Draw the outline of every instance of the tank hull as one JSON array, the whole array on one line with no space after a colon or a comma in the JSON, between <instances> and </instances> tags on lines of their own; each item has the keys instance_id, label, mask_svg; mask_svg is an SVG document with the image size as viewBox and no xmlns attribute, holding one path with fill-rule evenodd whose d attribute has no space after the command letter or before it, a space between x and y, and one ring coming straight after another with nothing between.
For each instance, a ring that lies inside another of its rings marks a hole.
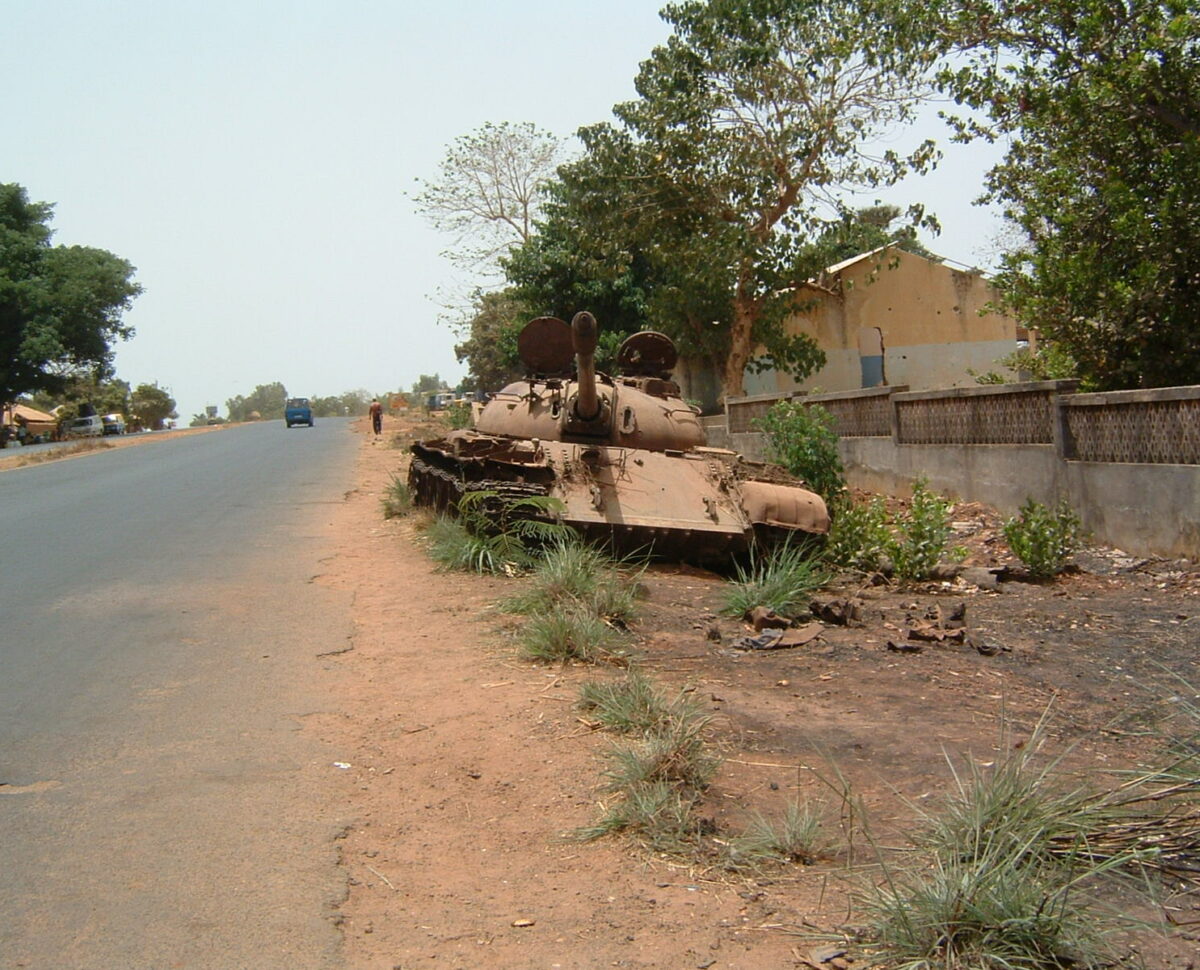
<instances>
[{"instance_id":1,"label":"tank hull","mask_svg":"<svg viewBox=\"0 0 1200 970\"><path fill-rule=\"evenodd\" d=\"M747 549L756 536L797 532L818 535L828 531L828 516L822 499L792 481L779 469L745 461L732 452L706 448L657 451L603 444L506 437L463 431L413 446L408 482L416 503L449 511L466 490L493 490L504 496L543 495L562 503L558 518L591 539L607 543L619 552L642 552L660 558L709 563L725 562Z\"/></svg>"}]
</instances>

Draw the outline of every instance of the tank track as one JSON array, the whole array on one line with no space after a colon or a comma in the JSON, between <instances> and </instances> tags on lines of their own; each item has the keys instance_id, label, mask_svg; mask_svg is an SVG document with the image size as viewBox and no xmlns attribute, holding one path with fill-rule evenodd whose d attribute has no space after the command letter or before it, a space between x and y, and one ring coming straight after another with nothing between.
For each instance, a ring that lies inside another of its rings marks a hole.
<instances>
[{"instance_id":1,"label":"tank track","mask_svg":"<svg viewBox=\"0 0 1200 970\"><path fill-rule=\"evenodd\" d=\"M408 483L415 505L428 506L443 512L455 510L460 499L468 492L493 492L495 497L484 503L483 510L489 513L497 513L499 507L517 500L548 495L550 490L542 484L495 479L484 479L469 481L460 473L437 465L415 454L409 465Z\"/></svg>"}]
</instances>

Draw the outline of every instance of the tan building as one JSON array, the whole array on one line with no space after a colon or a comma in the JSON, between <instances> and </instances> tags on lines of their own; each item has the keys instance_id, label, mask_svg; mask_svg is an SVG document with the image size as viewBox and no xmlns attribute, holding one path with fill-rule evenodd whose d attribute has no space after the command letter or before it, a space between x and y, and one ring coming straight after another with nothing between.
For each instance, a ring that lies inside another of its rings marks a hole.
<instances>
[{"instance_id":1,"label":"tan building","mask_svg":"<svg viewBox=\"0 0 1200 970\"><path fill-rule=\"evenodd\" d=\"M797 390L832 392L884 385L908 385L912 390L974 385L968 369L983 372L999 369L995 361L1015 351L1029 336L1011 317L984 309L996 292L981 273L956 269L936 260L891 248L857 256L830 267L821 276L797 289L797 311L787 322L788 332L812 335L828 358L825 367L802 383L775 371L745 375L745 394L752 395Z\"/></svg>"}]
</instances>

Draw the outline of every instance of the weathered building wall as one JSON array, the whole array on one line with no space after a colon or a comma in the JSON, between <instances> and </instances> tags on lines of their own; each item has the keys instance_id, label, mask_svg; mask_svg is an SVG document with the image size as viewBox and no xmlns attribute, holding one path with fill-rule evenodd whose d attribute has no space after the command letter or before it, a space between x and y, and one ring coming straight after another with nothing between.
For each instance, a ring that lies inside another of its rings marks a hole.
<instances>
[{"instance_id":1,"label":"weathered building wall","mask_svg":"<svg viewBox=\"0 0 1200 970\"><path fill-rule=\"evenodd\" d=\"M821 280L797 290L798 311L786 324L789 332L811 335L828 357L825 367L801 383L775 370L745 377L746 395L806 390L840 391L886 384L905 384L915 388L948 387L974 383L968 372L994 370L998 359L1018 349L1018 328L1015 319L985 309L996 294L985 277L896 249L859 258L830 268Z\"/></svg>"}]
</instances>

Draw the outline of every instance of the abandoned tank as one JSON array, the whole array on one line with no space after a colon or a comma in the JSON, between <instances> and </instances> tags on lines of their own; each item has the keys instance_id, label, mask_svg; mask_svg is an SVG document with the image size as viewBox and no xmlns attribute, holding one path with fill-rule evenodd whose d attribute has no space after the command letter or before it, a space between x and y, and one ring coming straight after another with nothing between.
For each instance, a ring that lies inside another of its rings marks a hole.
<instances>
[{"instance_id":1,"label":"abandoned tank","mask_svg":"<svg viewBox=\"0 0 1200 970\"><path fill-rule=\"evenodd\" d=\"M678 354L672 341L661 333L646 331L628 337L617 352L618 377L595 371L596 320L583 311L570 324L548 316L532 320L519 335L518 347L527 377L500 390L478 413L474 427L413 445L408 482L416 504L450 510L467 490L485 490L503 499L546 495L561 502L560 520L621 552L649 552L657 558L718 564L747 549L754 539L773 539L793 533L824 534L830 521L824 501L774 465L746 460L730 450L708 447L697 410L681 399L679 386L670 379Z\"/></svg>"}]
</instances>

